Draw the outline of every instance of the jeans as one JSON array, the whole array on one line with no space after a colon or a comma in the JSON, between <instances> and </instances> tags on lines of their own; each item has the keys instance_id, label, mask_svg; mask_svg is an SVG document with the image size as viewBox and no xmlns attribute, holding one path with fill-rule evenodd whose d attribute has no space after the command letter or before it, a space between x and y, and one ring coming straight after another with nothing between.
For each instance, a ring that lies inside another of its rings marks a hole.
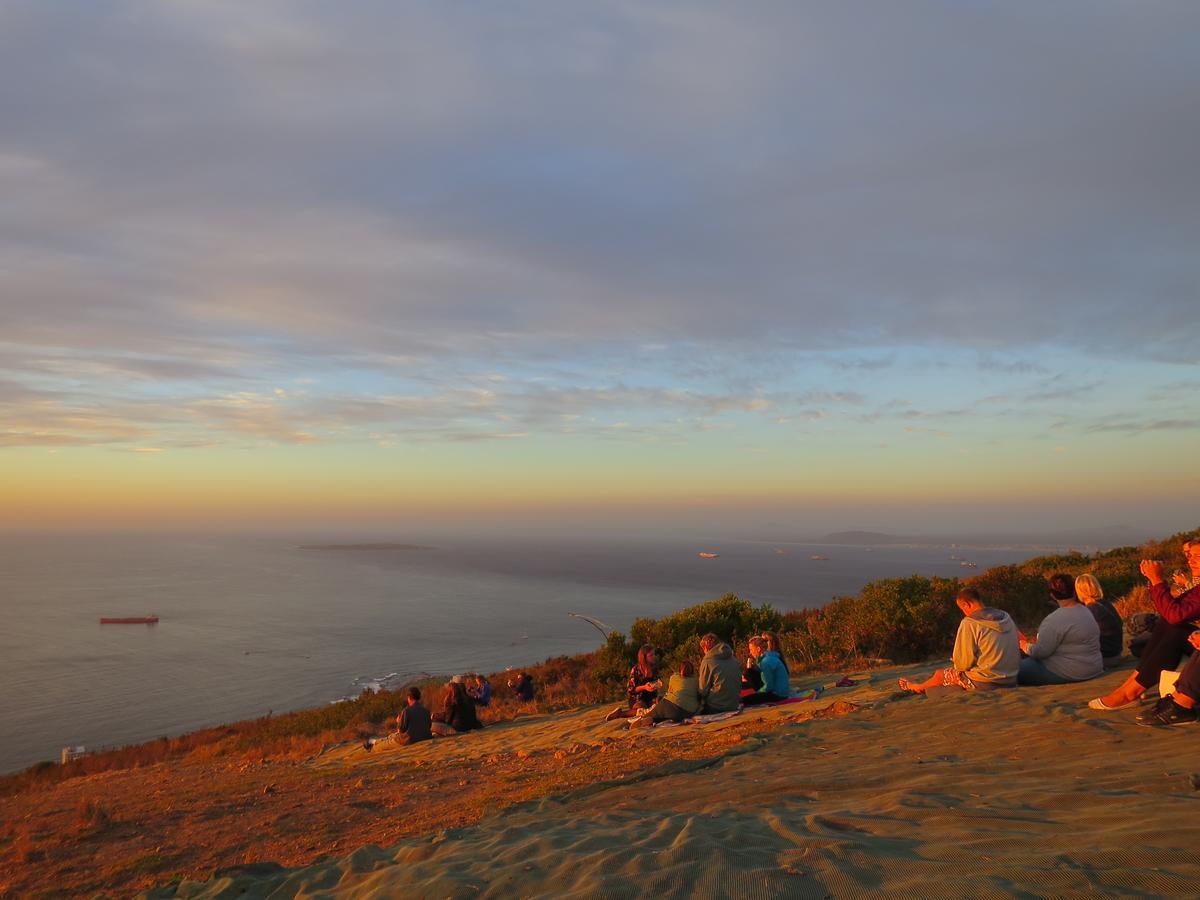
<instances>
[{"instance_id":1,"label":"jeans","mask_svg":"<svg viewBox=\"0 0 1200 900\"><path fill-rule=\"evenodd\" d=\"M1035 686L1067 684L1076 682L1072 679L1066 678L1056 674L1050 670L1039 660L1032 657L1027 657L1020 660L1018 675L1018 684Z\"/></svg>"}]
</instances>

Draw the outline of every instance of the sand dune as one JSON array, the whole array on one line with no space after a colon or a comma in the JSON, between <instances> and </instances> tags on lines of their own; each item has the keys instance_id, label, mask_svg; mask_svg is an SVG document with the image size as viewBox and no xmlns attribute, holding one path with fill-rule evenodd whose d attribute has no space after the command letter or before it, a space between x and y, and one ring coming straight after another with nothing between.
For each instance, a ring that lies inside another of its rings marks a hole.
<instances>
[{"instance_id":1,"label":"sand dune","mask_svg":"<svg viewBox=\"0 0 1200 900\"><path fill-rule=\"evenodd\" d=\"M967 897L1052 896L1198 896L1200 869L1193 852L1200 795L1200 728L1160 730L1135 726L1131 711L1102 714L1085 709L1086 700L1123 672L1083 685L923 697L894 693L894 678L913 669L876 672L868 684L827 693L820 701L743 714L782 717L794 724L734 743L720 757L672 761L671 745L691 739L688 727L650 732L663 746L663 764L632 779L589 785L559 796L508 808L471 827L449 830L387 848L364 847L345 857L291 870L262 865L225 871L207 883L190 882L150 892L145 897L634 897L645 895L719 897L849 897L872 893ZM476 735L412 748L339 748L314 761L317 766L384 767L401 756L423 753L433 766L520 746L534 752L611 741L618 732L595 709L496 727ZM844 715L812 716L838 702Z\"/></svg>"}]
</instances>

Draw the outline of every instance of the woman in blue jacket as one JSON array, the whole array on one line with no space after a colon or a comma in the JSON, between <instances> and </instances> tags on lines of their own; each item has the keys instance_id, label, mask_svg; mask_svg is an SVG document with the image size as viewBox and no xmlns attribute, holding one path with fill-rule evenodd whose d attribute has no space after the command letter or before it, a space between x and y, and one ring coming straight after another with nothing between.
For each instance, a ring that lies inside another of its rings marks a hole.
<instances>
[{"instance_id":1,"label":"woman in blue jacket","mask_svg":"<svg viewBox=\"0 0 1200 900\"><path fill-rule=\"evenodd\" d=\"M790 687L788 670L777 652L766 648L766 641L757 636L750 639L749 644L750 653L756 660L763 679L763 685L760 690L743 698L742 703L747 706L773 702L785 699L790 695Z\"/></svg>"}]
</instances>

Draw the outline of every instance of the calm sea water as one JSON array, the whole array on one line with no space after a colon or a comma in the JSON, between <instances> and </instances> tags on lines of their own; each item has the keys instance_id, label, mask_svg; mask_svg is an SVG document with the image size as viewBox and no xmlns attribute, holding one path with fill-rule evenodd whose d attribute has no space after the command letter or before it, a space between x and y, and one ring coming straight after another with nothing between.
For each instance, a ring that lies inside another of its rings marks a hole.
<instances>
[{"instance_id":1,"label":"calm sea water","mask_svg":"<svg viewBox=\"0 0 1200 900\"><path fill-rule=\"evenodd\" d=\"M594 616L625 632L637 616L655 617L730 592L786 610L821 605L834 596L856 593L869 580L913 574L963 575L950 553L969 555L980 569L1029 557L1030 550L892 546L870 548L727 542L424 540L432 549L312 550L295 538L140 536L11 536L0 539L0 771L12 771L54 757L64 745L117 745L181 733L219 723L331 702L377 685L395 686L415 674L500 669L596 648L602 639L594 627L568 616L571 611ZM160 615L157 626L99 626L101 615ZM718 552L718 559L700 560L698 550Z\"/></svg>"}]
</instances>

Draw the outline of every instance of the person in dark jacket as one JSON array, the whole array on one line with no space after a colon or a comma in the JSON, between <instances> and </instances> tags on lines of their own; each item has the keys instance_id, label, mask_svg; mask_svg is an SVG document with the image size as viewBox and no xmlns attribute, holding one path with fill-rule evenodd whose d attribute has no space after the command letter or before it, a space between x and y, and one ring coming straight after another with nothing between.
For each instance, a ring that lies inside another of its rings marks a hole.
<instances>
[{"instance_id":1,"label":"person in dark jacket","mask_svg":"<svg viewBox=\"0 0 1200 900\"><path fill-rule=\"evenodd\" d=\"M524 702L532 701L534 697L534 688L532 678L526 672L521 672L516 679L509 679L507 683L508 687L512 689L517 698Z\"/></svg>"},{"instance_id":2,"label":"person in dark jacket","mask_svg":"<svg viewBox=\"0 0 1200 900\"><path fill-rule=\"evenodd\" d=\"M1088 707L1098 710L1113 710L1134 705L1147 689L1158 684L1161 673L1177 667L1190 643L1189 638L1200 622L1200 584L1173 597L1165 575L1163 562L1159 560L1142 560L1140 570L1150 583L1151 596L1159 618L1149 640L1141 652L1137 670L1117 688L1108 694L1089 701ZM1200 539L1190 539L1182 547L1192 578L1200 576ZM1160 699L1159 704L1169 711L1171 702L1170 696Z\"/></svg>"},{"instance_id":3,"label":"person in dark jacket","mask_svg":"<svg viewBox=\"0 0 1200 900\"><path fill-rule=\"evenodd\" d=\"M484 727L477 717L474 701L466 692L462 676L455 676L448 685L443 710L435 716L431 727L433 734L439 737L446 737Z\"/></svg>"},{"instance_id":4,"label":"person in dark jacket","mask_svg":"<svg viewBox=\"0 0 1200 900\"><path fill-rule=\"evenodd\" d=\"M640 715L655 704L662 682L657 673L657 649L648 643L639 648L637 661L631 669L627 682L627 707L617 707L606 716L606 722L618 718L630 718Z\"/></svg>"},{"instance_id":5,"label":"person in dark jacket","mask_svg":"<svg viewBox=\"0 0 1200 900\"><path fill-rule=\"evenodd\" d=\"M1100 631L1100 646L1105 668L1110 668L1120 663L1124 652L1124 631L1122 619L1114 607L1104 599L1103 589L1098 580L1092 574L1082 574L1075 579L1075 593L1080 602L1084 603L1095 619Z\"/></svg>"},{"instance_id":6,"label":"person in dark jacket","mask_svg":"<svg viewBox=\"0 0 1200 900\"><path fill-rule=\"evenodd\" d=\"M409 744L427 740L432 737L430 712L421 702L421 692L418 687L413 686L408 689L407 706L397 717L397 730L394 740L401 744Z\"/></svg>"}]
</instances>

